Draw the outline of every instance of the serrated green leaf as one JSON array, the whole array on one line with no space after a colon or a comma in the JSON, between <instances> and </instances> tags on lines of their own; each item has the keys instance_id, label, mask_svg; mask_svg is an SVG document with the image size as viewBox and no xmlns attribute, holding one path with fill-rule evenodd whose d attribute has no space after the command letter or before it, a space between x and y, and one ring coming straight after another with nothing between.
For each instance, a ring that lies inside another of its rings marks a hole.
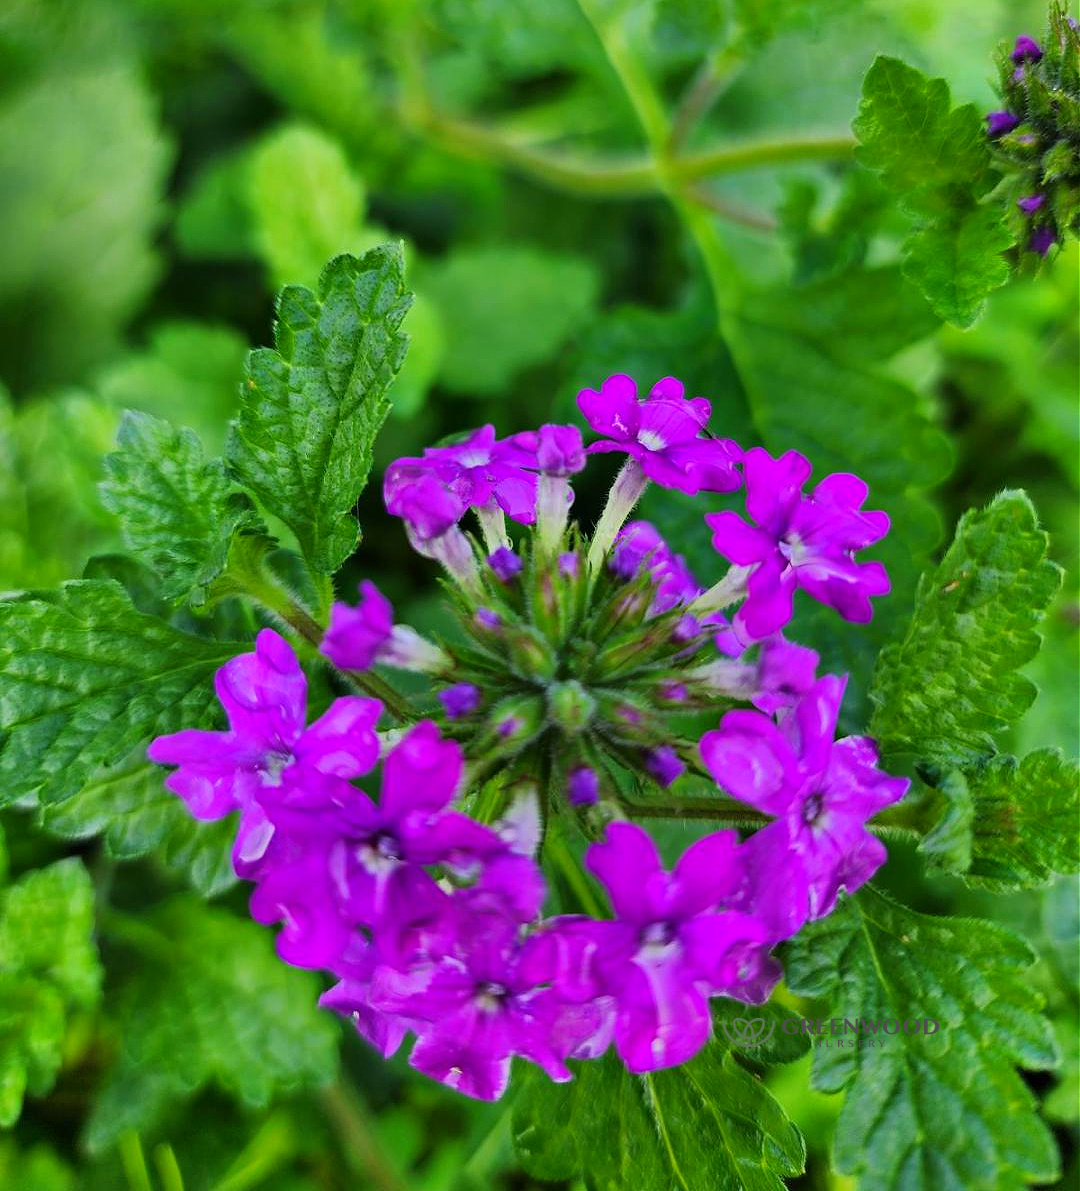
<instances>
[{"instance_id":1,"label":"serrated green leaf","mask_svg":"<svg viewBox=\"0 0 1080 1191\"><path fill-rule=\"evenodd\" d=\"M215 896L236 883L231 863L231 850L237 826L232 816L210 823L194 819L181 800L165 787L161 768L146 762L141 750L123 763L102 770L87 780L77 794L63 802L42 807L42 826L61 838L80 840L102 834L107 856L125 861L153 853L168 867L183 874L192 886L205 897Z\"/></svg>"},{"instance_id":2,"label":"serrated green leaf","mask_svg":"<svg viewBox=\"0 0 1080 1191\"><path fill-rule=\"evenodd\" d=\"M870 730L888 752L909 752L948 768L996 751L995 734L1018 720L1036 696L1034 685L1017 671L1037 653L1040 642L1037 626L1061 583L1061 571L1046 559L1047 540L1029 498L1022 492L1003 492L984 510L967 512L959 523L953 542L939 566L924 575L919 582L914 615L903 640L883 651L875 668L871 697L876 706Z\"/></svg>"},{"instance_id":3,"label":"serrated green leaf","mask_svg":"<svg viewBox=\"0 0 1080 1191\"><path fill-rule=\"evenodd\" d=\"M260 142L253 152L248 166L247 195L257 249L268 268L275 288L290 284L315 286L325 261L343 252L355 252L359 246L365 199L363 186L353 172L339 144L314 127L296 124L281 128Z\"/></svg>"},{"instance_id":4,"label":"serrated green leaf","mask_svg":"<svg viewBox=\"0 0 1080 1191\"><path fill-rule=\"evenodd\" d=\"M586 259L515 245L460 249L424 276L424 291L439 308L446 335L446 349L440 374L444 386L466 397L500 392L522 368L547 360L592 313L600 289L594 268Z\"/></svg>"},{"instance_id":5,"label":"serrated green leaf","mask_svg":"<svg viewBox=\"0 0 1080 1191\"><path fill-rule=\"evenodd\" d=\"M77 859L68 859L31 872L0 893L0 1126L9 1126L19 1117L25 1092L40 1095L50 1090L60 1065L68 1008L92 1006L100 995L101 971L93 941L94 892L86 870Z\"/></svg>"},{"instance_id":6,"label":"serrated green leaf","mask_svg":"<svg viewBox=\"0 0 1080 1191\"><path fill-rule=\"evenodd\" d=\"M262 528L251 500L231 483L221 459L204 460L201 443L194 432L146 414L129 411L123 416L117 438L117 450L105 458L106 479L101 486L103 504L119 518L126 546L157 574L162 594L171 600L188 600L195 608L206 604L212 584L226 569L231 541L240 532L257 532Z\"/></svg>"},{"instance_id":7,"label":"serrated green leaf","mask_svg":"<svg viewBox=\"0 0 1080 1191\"><path fill-rule=\"evenodd\" d=\"M982 310L987 294L1005 284L1009 277L1010 267L1003 254L1014 243L1014 237L1002 219L1000 210L990 206L975 206L961 209L915 232L905 244L904 274L923 292L935 314L956 326L963 328L970 326Z\"/></svg>"},{"instance_id":8,"label":"serrated green leaf","mask_svg":"<svg viewBox=\"0 0 1080 1191\"><path fill-rule=\"evenodd\" d=\"M159 619L138 612L118 583L86 580L69 582L56 593L0 602L0 799L7 803L35 793L42 803L60 802L76 793L103 766L114 764L157 735L214 722L219 713L212 685L213 672L244 647L197 637L178 631Z\"/></svg>"},{"instance_id":9,"label":"serrated green leaf","mask_svg":"<svg viewBox=\"0 0 1080 1191\"><path fill-rule=\"evenodd\" d=\"M806 1151L800 1134L762 1084L716 1041L684 1066L639 1077L630 1074L612 1055L576 1065L574 1081L558 1086L541 1073L530 1071L518 1082L513 1121L514 1142L519 1159L532 1176L549 1181L583 1176L589 1191L783 1191L783 1178L801 1173Z\"/></svg>"},{"instance_id":10,"label":"serrated green leaf","mask_svg":"<svg viewBox=\"0 0 1080 1191\"><path fill-rule=\"evenodd\" d=\"M387 392L404 359L407 341L398 329L411 301L404 284L404 265L401 245L386 245L357 258L342 255L329 263L321 276L317 295L301 287L288 287L280 293L274 349L257 349L249 355L241 396L241 411L231 430L225 456L247 488L294 532L307 561L322 574L333 574L355 547L360 532L352 510L371 470L373 441L390 408Z\"/></svg>"},{"instance_id":11,"label":"serrated green leaf","mask_svg":"<svg viewBox=\"0 0 1080 1191\"><path fill-rule=\"evenodd\" d=\"M1027 973L1036 956L1022 939L997 925L975 920L936 918L910 911L868 887L827 918L809 925L786 950L785 970L792 992L829 999L833 1014L851 1019L934 1020L940 1027L935 1033L888 1033L873 1047L837 1047L820 1043L815 1052L813 1085L825 1091L847 1090L833 1145L833 1161L838 1172L858 1177L860 1191L1019 1191L1027 1181L1051 1181L1058 1173L1058 1155L1050 1132L1036 1114L1034 1097L1013 1067L1052 1068L1058 1060L1052 1034Z\"/></svg>"},{"instance_id":12,"label":"serrated green leaf","mask_svg":"<svg viewBox=\"0 0 1080 1191\"><path fill-rule=\"evenodd\" d=\"M1080 771L1075 761L1067 761L1058 750L1041 749L1018 761L1013 757L996 757L966 774L954 769L935 789L945 808L943 820L921 843L919 849L936 861L936 866L963 875L966 882L999 891L1044 884L1055 874L1075 872L1080 865Z\"/></svg>"},{"instance_id":13,"label":"serrated green leaf","mask_svg":"<svg viewBox=\"0 0 1080 1191\"><path fill-rule=\"evenodd\" d=\"M151 1128L171 1101L189 1096L211 1081L247 1105L265 1105L274 1094L329 1082L336 1070L337 1031L331 1016L317 1007L318 983L313 974L287 967L275 956L270 933L253 923L182 897L129 924L127 918L114 924L114 933L143 953L145 959L112 1001L122 1044L120 1054L94 1106L86 1127L86 1143L93 1152L108 1148L125 1130Z\"/></svg>"}]
</instances>

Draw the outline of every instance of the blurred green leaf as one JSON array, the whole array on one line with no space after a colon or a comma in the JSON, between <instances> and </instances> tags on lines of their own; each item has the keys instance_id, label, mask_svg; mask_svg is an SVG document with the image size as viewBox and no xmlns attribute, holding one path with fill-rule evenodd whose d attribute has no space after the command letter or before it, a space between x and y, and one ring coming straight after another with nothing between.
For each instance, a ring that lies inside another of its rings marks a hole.
<instances>
[{"instance_id":1,"label":"blurred green leaf","mask_svg":"<svg viewBox=\"0 0 1080 1191\"><path fill-rule=\"evenodd\" d=\"M440 374L441 383L457 395L473 397L498 393L524 368L547 360L589 319L597 300L599 286L594 267L583 258L514 245L458 249L444 261L430 267L423 276L424 291L438 307L445 330L446 349Z\"/></svg>"},{"instance_id":2,"label":"blurred green leaf","mask_svg":"<svg viewBox=\"0 0 1080 1191\"><path fill-rule=\"evenodd\" d=\"M362 258L338 257L324 269L317 295L300 287L286 287L279 298L274 349L257 349L249 355L239 414L230 431L226 458L244 485L257 496L265 509L285 522L297 537L307 561L319 572L331 575L354 549L360 532L352 511L369 475L374 439L389 409L387 393L403 361L408 341L398 329L412 299L405 288L401 246L390 245L369 251Z\"/></svg>"},{"instance_id":3,"label":"blurred green leaf","mask_svg":"<svg viewBox=\"0 0 1080 1191\"><path fill-rule=\"evenodd\" d=\"M114 582L72 581L57 591L0 603L0 797L6 803L35 793L42 803L60 802L78 792L101 766L112 764L155 736L212 721L219 713L211 682L215 670L237 651L236 647L186 634L151 616L137 612L123 589Z\"/></svg>"},{"instance_id":4,"label":"blurred green leaf","mask_svg":"<svg viewBox=\"0 0 1080 1191\"><path fill-rule=\"evenodd\" d=\"M612 1056L576 1065L574 1081L558 1086L540 1072L519 1073L513 1123L515 1148L528 1173L546 1181L584 1176L589 1187L601 1191L665 1191L676 1186L684 1191L784 1191L784 1178L802 1173L806 1150L800 1134L762 1084L733 1058L717 1040L683 1067L633 1076Z\"/></svg>"},{"instance_id":5,"label":"blurred green leaf","mask_svg":"<svg viewBox=\"0 0 1080 1191\"><path fill-rule=\"evenodd\" d=\"M20 1191L76 1191L75 1174L58 1156L55 1152L42 1143L20 1153L11 1138L0 1143L0 1186L16 1188Z\"/></svg>"},{"instance_id":6,"label":"blurred green leaf","mask_svg":"<svg viewBox=\"0 0 1080 1191\"><path fill-rule=\"evenodd\" d=\"M20 1115L24 1094L41 1095L50 1089L61 1064L68 1009L93 1005L100 995L101 971L93 940L94 896L89 877L79 860L67 859L26 874L0 894L0 1126L10 1126Z\"/></svg>"},{"instance_id":7,"label":"blurred green leaf","mask_svg":"<svg viewBox=\"0 0 1080 1191\"><path fill-rule=\"evenodd\" d=\"M112 921L111 932L140 951L144 959L110 1002L122 1042L119 1057L96 1101L86 1126L86 1142L91 1151L103 1151L128 1129L144 1130L155 1124L171 1101L187 1097L211 1080L248 1105L265 1105L274 1094L325 1083L334 1077L337 1063L337 1031L332 1018L318 1008L315 976L284 966L274 953L269 933L255 924L182 897L137 919Z\"/></svg>"},{"instance_id":8,"label":"blurred green leaf","mask_svg":"<svg viewBox=\"0 0 1080 1191\"><path fill-rule=\"evenodd\" d=\"M800 995L829 998L833 1015L853 1019L933 1019L939 1027L935 1033L888 1033L875 1046L843 1047L819 1042L815 1050L814 1085L827 1092L846 1091L833 1145L833 1161L838 1172L856 1176L861 1191L939 1191L943 1188L998 1191L1056 1178L1059 1158L1051 1134L1035 1112L1035 1098L1014 1069L1014 1063L1030 1069L1050 1069L1059 1061L1051 1032L1027 974L1036 956L1020 937L990 922L931 917L908 910L868 886L827 918L808 925L786 949L785 969L790 989Z\"/></svg>"},{"instance_id":9,"label":"blurred green leaf","mask_svg":"<svg viewBox=\"0 0 1080 1191\"><path fill-rule=\"evenodd\" d=\"M249 498L233 486L220 459L206 460L196 433L142 413L127 412L120 425L116 451L106 457L102 497L104 505L119 518L126 546L158 575L161 593L170 600L189 600L195 608L207 603L212 585L227 568L230 547L235 535L263 530Z\"/></svg>"}]
</instances>

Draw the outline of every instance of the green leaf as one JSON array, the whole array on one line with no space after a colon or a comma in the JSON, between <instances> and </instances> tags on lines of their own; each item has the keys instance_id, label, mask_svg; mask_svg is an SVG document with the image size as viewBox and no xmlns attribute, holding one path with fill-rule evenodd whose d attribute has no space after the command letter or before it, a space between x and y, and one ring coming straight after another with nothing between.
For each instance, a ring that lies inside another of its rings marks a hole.
<instances>
[{"instance_id":1,"label":"green leaf","mask_svg":"<svg viewBox=\"0 0 1080 1191\"><path fill-rule=\"evenodd\" d=\"M1038 524L1035 510L1024 492L1000 493L985 510L966 512L940 565L922 576L918 586L914 615L903 640L882 652L875 670L871 697L876 706L870 730L887 752L909 752L947 768L996 751L995 734L1017 721L1035 699L1035 686L1017 671L1040 649L1037 626L1061 583L1061 571L1046 559L1047 537Z\"/></svg>"},{"instance_id":2,"label":"green leaf","mask_svg":"<svg viewBox=\"0 0 1080 1191\"><path fill-rule=\"evenodd\" d=\"M386 245L357 258L342 255L329 263L321 276L317 295L302 287L288 287L280 293L274 349L258 349L249 354L238 417L231 430L225 455L245 486L293 531L308 562L320 573L333 574L354 549L360 532L352 511L371 469L373 441L389 409L387 392L404 359L407 338L398 330L411 301L404 284L404 266L401 245Z\"/></svg>"},{"instance_id":3,"label":"green leaf","mask_svg":"<svg viewBox=\"0 0 1080 1191\"><path fill-rule=\"evenodd\" d=\"M212 897L236 884L230 856L237 825L232 816L211 823L195 820L179 797L165 787L163 769L146 761L141 749L121 765L105 768L87 780L77 794L61 803L42 807L42 824L48 831L66 839L80 840L102 835L107 856L121 861L152 854L172 870L182 873L191 886L205 897Z\"/></svg>"},{"instance_id":4,"label":"green leaf","mask_svg":"<svg viewBox=\"0 0 1080 1191\"><path fill-rule=\"evenodd\" d=\"M75 1174L52 1150L42 1143L20 1153L15 1146L13 1138L0 1143L0 1186L19 1189L19 1191L76 1191Z\"/></svg>"},{"instance_id":5,"label":"green leaf","mask_svg":"<svg viewBox=\"0 0 1080 1191\"><path fill-rule=\"evenodd\" d=\"M219 459L205 460L198 436L192 431L142 413L126 412L117 433L117 450L105 458L106 479L101 486L103 504L119 518L126 546L159 575L161 593L170 600L189 600L194 607L202 607L210 597L212 585L226 569L231 542L237 533L262 529L250 498L235 489Z\"/></svg>"},{"instance_id":6,"label":"green leaf","mask_svg":"<svg viewBox=\"0 0 1080 1191\"><path fill-rule=\"evenodd\" d=\"M904 274L924 293L935 315L959 327L969 327L981 311L987 294L1005 284L1010 275L1010 266L1002 254L1013 245L1014 238L997 209L984 205L964 208L915 232L905 244Z\"/></svg>"},{"instance_id":7,"label":"green leaf","mask_svg":"<svg viewBox=\"0 0 1080 1191\"><path fill-rule=\"evenodd\" d=\"M594 267L585 259L517 245L459 249L424 275L424 291L438 307L446 334L446 349L440 374L443 385L462 396L489 395L501 392L521 369L547 361L590 316L596 303L599 285Z\"/></svg>"},{"instance_id":8,"label":"green leaf","mask_svg":"<svg viewBox=\"0 0 1080 1191\"><path fill-rule=\"evenodd\" d=\"M296 124L281 128L263 140L252 153L248 175L248 198L258 252L266 263L275 287L291 284L315 286L325 261L341 253L358 249L364 210L364 191L338 143L313 127Z\"/></svg>"},{"instance_id":9,"label":"green leaf","mask_svg":"<svg viewBox=\"0 0 1080 1191\"><path fill-rule=\"evenodd\" d=\"M632 1075L612 1056L575 1065L575 1079L560 1086L532 1069L518 1080L512 1131L517 1155L530 1175L545 1180L569 1179L582 1174L590 1191L782 1191L784 1178L802 1173L805 1157L803 1138L759 1080L735 1060L717 1040L694 1059L681 1067L641 1076Z\"/></svg>"},{"instance_id":10,"label":"green leaf","mask_svg":"<svg viewBox=\"0 0 1080 1191\"><path fill-rule=\"evenodd\" d=\"M852 127L860 143L856 156L863 165L879 174L914 220L914 230L904 245L905 275L919 287L937 315L963 328L972 324L980 313L987 295L1007 281L1011 269L1001 254L1015 242L1001 205L978 205L997 178L980 112L972 103L951 110L949 89L944 79L930 79L896 58L878 56L864 79L861 103Z\"/></svg>"},{"instance_id":11,"label":"green leaf","mask_svg":"<svg viewBox=\"0 0 1080 1191\"><path fill-rule=\"evenodd\" d=\"M195 726L208 726L219 715L212 685L213 673L242 647L188 635L151 616L139 613L117 582L71 581L55 593L0 602L0 796L7 803L35 793L42 803L58 802L75 794L102 767L122 759L157 735Z\"/></svg>"},{"instance_id":12,"label":"green leaf","mask_svg":"<svg viewBox=\"0 0 1080 1191\"><path fill-rule=\"evenodd\" d=\"M923 839L919 848L943 870L960 873L968 883L1000 891L1048 883L1054 874L1075 872L1080 865L1080 834L1076 831L1080 810L1080 771L1075 761L1066 761L1056 749L1041 749L1018 761L1012 757L996 757L968 774L953 769L937 786L936 795L944 804L944 816L937 828Z\"/></svg>"},{"instance_id":13,"label":"green leaf","mask_svg":"<svg viewBox=\"0 0 1080 1191\"><path fill-rule=\"evenodd\" d=\"M0 894L0 1126L10 1126L19 1117L24 1094L42 1095L50 1089L61 1064L67 1012L72 1008L86 1008L94 1004L100 995L101 972L93 940L94 894L87 872L77 859L68 859L29 873Z\"/></svg>"},{"instance_id":14,"label":"green leaf","mask_svg":"<svg viewBox=\"0 0 1080 1191\"><path fill-rule=\"evenodd\" d=\"M815 1051L813 1084L824 1091L847 1091L832 1147L836 1171L858 1178L859 1191L1017 1191L1028 1181L1050 1182L1058 1175L1058 1157L1051 1133L1035 1113L1035 1099L1013 1066L1045 1070L1058 1062L1054 1040L1027 973L1036 956L1021 938L989 922L931 917L908 910L868 887L825 919L809 925L787 949L785 967L789 987L799 995L828 998L833 1014L851 1019L931 1019L940 1025L936 1033L899 1033L872 1038L880 1045L840 1048L823 1038Z\"/></svg>"},{"instance_id":15,"label":"green leaf","mask_svg":"<svg viewBox=\"0 0 1080 1191\"><path fill-rule=\"evenodd\" d=\"M145 1130L155 1124L169 1104L213 1082L247 1105L264 1105L276 1094L327 1082L334 1077L338 1034L332 1017L317 1007L318 982L314 974L284 966L275 954L270 933L251 922L182 897L140 918L106 921L108 931L143 954L144 960L111 1002L123 1049L93 1108L86 1129L86 1142L93 1151L105 1150L127 1129Z\"/></svg>"}]
</instances>

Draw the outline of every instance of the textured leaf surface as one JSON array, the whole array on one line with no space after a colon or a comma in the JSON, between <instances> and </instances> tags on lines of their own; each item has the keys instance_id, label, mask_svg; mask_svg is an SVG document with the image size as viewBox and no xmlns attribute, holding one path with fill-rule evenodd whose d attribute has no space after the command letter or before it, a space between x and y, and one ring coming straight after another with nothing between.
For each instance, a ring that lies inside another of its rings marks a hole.
<instances>
[{"instance_id":1,"label":"textured leaf surface","mask_svg":"<svg viewBox=\"0 0 1080 1191\"><path fill-rule=\"evenodd\" d=\"M314 975L287 967L275 956L270 933L256 925L188 899L179 899L135 922L130 933L119 923L118 936L132 943L145 959L113 1002L121 1047L119 1058L100 1094L87 1125L87 1143L97 1151L113 1143L126 1129L148 1129L172 1100L189 1095L211 1081L250 1105L264 1105L274 1094L330 1081L336 1069L336 1029L332 1017L317 1007L318 985Z\"/></svg>"},{"instance_id":2,"label":"textured leaf surface","mask_svg":"<svg viewBox=\"0 0 1080 1191\"><path fill-rule=\"evenodd\" d=\"M758 1079L737 1063L718 1041L685 1066L644 1076L631 1076L613 1056L578 1064L573 1083L558 1085L531 1070L520 1083L513 1120L514 1145L526 1170L539 1179L556 1180L583 1175L589 1191L782 1191L784 1178L802 1172L805 1154L802 1137Z\"/></svg>"},{"instance_id":3,"label":"textured leaf surface","mask_svg":"<svg viewBox=\"0 0 1080 1191\"><path fill-rule=\"evenodd\" d=\"M787 949L785 967L789 988L803 995L828 998L833 1014L851 1019L934 1019L941 1026L936 1033L887 1034L875 1047L817 1046L813 1084L824 1091L847 1090L833 1143L836 1170L857 1177L860 1191L1020 1191L1027 1181L1051 1181L1057 1174L1058 1157L1051 1135L1035 1112L1035 1100L1013 1066L1044 1070L1058 1062L1053 1037L1027 973L1035 957L1028 944L1002 927L982 921L930 917L908 910L868 887L828 918L808 926Z\"/></svg>"},{"instance_id":4,"label":"textured leaf surface","mask_svg":"<svg viewBox=\"0 0 1080 1191\"><path fill-rule=\"evenodd\" d=\"M1045 884L1054 874L1074 872L1080 865L1080 774L1076 761L1067 761L1057 750L1041 749L1019 761L1012 757L996 757L968 774L953 769L937 787L937 796L944 804L944 814L936 829L922 841L919 847L943 869L963 874L967 882L999 890Z\"/></svg>"},{"instance_id":5,"label":"textured leaf surface","mask_svg":"<svg viewBox=\"0 0 1080 1191\"><path fill-rule=\"evenodd\" d=\"M373 441L389 409L388 390L404 359L407 338L398 330L409 305L400 245L387 245L357 258L342 256L330 262L321 276L317 295L304 288L289 286L280 295L274 349L258 349L249 354L239 416L233 425L226 452L228 460L246 487L293 531L309 563L322 573L332 574L356 546L359 530L352 510L371 470Z\"/></svg>"},{"instance_id":6,"label":"textured leaf surface","mask_svg":"<svg viewBox=\"0 0 1080 1191\"><path fill-rule=\"evenodd\" d=\"M76 793L100 767L118 763L156 735L209 723L218 713L211 680L216 669L243 647L203 639L178 631L157 618L137 612L118 583L88 580L67 583L54 595L0 602L0 798L7 802L35 793L43 803L58 802Z\"/></svg>"},{"instance_id":7,"label":"textured leaf surface","mask_svg":"<svg viewBox=\"0 0 1080 1191\"><path fill-rule=\"evenodd\" d=\"M9 1126L19 1117L25 1092L38 1095L48 1091L60 1066L68 1008L92 1006L100 993L101 973L93 938L94 916L93 887L80 861L69 859L29 873L0 894L0 1125Z\"/></svg>"},{"instance_id":8,"label":"textured leaf surface","mask_svg":"<svg viewBox=\"0 0 1080 1191\"><path fill-rule=\"evenodd\" d=\"M548 359L588 317L595 305L598 292L597 276L590 263L580 258L519 246L491 246L459 250L425 276L425 291L437 305L444 324L447 344L440 375L446 387L465 396L498 393L521 369Z\"/></svg>"},{"instance_id":9,"label":"textured leaf surface","mask_svg":"<svg viewBox=\"0 0 1080 1191\"><path fill-rule=\"evenodd\" d=\"M985 509L966 513L959 524L953 542L939 566L920 579L914 615L903 641L883 651L875 671L871 697L877 705L870 729L887 751L906 751L944 765L976 760L982 754L995 752L994 734L1015 722L1028 709L1036 694L1033 684L1017 671L1037 653L1040 642L1037 626L1061 582L1060 570L1046 559L1047 536L1039 527L1033 505L1022 492L1004 492Z\"/></svg>"},{"instance_id":10,"label":"textured leaf surface","mask_svg":"<svg viewBox=\"0 0 1080 1191\"><path fill-rule=\"evenodd\" d=\"M69 839L85 839L101 834L107 856L123 861L154 853L167 867L182 873L194 889L210 898L235 884L231 861L231 849L237 825L231 816L216 822L205 822L194 819L178 796L165 788L162 768L145 761L141 748L128 762L102 770L87 780L78 793L63 802L43 807L43 824L51 833Z\"/></svg>"},{"instance_id":11,"label":"textured leaf surface","mask_svg":"<svg viewBox=\"0 0 1080 1191\"><path fill-rule=\"evenodd\" d=\"M211 584L224 572L232 539L237 532L261 528L250 498L236 490L219 459L205 460L197 434L154 417L130 411L123 417L117 439L118 450L105 458L106 479L102 485L103 503L119 518L127 547L158 574L162 595L173 600L188 599L197 608L206 602Z\"/></svg>"}]
</instances>

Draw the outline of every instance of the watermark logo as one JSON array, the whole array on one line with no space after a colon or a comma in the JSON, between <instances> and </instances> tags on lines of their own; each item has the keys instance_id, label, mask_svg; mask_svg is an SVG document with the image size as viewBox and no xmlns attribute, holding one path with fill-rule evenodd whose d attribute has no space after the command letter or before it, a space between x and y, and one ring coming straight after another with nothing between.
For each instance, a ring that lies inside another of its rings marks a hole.
<instances>
[{"instance_id":1,"label":"watermark logo","mask_svg":"<svg viewBox=\"0 0 1080 1191\"><path fill-rule=\"evenodd\" d=\"M766 1024L765 1018L745 1018L740 1017L729 1020L723 1020L721 1024L723 1032L732 1045L742 1047L751 1047L764 1044L772 1037L776 1024L776 1018Z\"/></svg>"}]
</instances>

